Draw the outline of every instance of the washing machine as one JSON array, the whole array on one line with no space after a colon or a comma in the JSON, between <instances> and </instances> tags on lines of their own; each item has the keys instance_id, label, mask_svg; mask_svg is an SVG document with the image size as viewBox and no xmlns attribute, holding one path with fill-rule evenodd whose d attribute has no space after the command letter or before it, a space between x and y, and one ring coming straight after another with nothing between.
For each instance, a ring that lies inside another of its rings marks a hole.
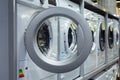
<instances>
[{"instance_id":1,"label":"washing machine","mask_svg":"<svg viewBox=\"0 0 120 80\"><path fill-rule=\"evenodd\" d=\"M119 22L118 21L114 19L113 21L114 23L114 46L113 55L114 53L113 58L115 58L119 56Z\"/></svg>"},{"instance_id":2,"label":"washing machine","mask_svg":"<svg viewBox=\"0 0 120 80\"><path fill-rule=\"evenodd\" d=\"M57 6L67 8L72 10L76 12L76 13L80 13L80 8L79 4L78 4L72 1L75 1L73 0L58 0L58 2ZM64 80L71 80L75 78L80 76L80 67L78 67L78 68L70 72L69 72L62 74L61 75L61 79ZM64 21L60 23L64 26L67 25L62 23L67 23L71 24L71 27L76 27L74 24L69 21L65 21L64 19ZM77 47L75 46L70 46L73 47ZM70 33L69 36L71 36ZM79 2L80 4L80 1ZM69 31L70 31L70 30L69 29Z\"/></svg>"},{"instance_id":3,"label":"washing machine","mask_svg":"<svg viewBox=\"0 0 120 80\"><path fill-rule=\"evenodd\" d=\"M81 15L69 9L60 7L54 7L56 6L49 7L49 1L45 0L18 0L16 4L16 17L17 21L16 25L17 29L17 80L59 80L58 73L63 73L68 72L74 70L80 66L85 60L89 54L92 44L92 34L91 34L89 26ZM88 32L86 34L85 30L86 31ZM64 21L69 21L67 22Z\"/></svg>"},{"instance_id":4,"label":"washing machine","mask_svg":"<svg viewBox=\"0 0 120 80\"><path fill-rule=\"evenodd\" d=\"M108 40L107 47L107 53L108 61L112 60L114 56L114 51L113 53L114 47L114 36L115 38L114 33L114 24L113 20L109 18L108 21L107 34L107 42Z\"/></svg>"},{"instance_id":5,"label":"washing machine","mask_svg":"<svg viewBox=\"0 0 120 80\"><path fill-rule=\"evenodd\" d=\"M88 23L90 27L92 35L92 39L93 43L90 54L89 55L87 59L84 63L84 74L86 74L94 70L98 67L104 64L105 62L105 28L104 24L105 25L104 21L104 17L98 14L86 9L84 9L84 16Z\"/></svg>"},{"instance_id":6,"label":"washing machine","mask_svg":"<svg viewBox=\"0 0 120 80\"><path fill-rule=\"evenodd\" d=\"M95 39L97 38L96 33L96 29L98 28L97 24L98 26L98 21L97 17L95 13L89 10L85 9L84 10L84 16L88 23L90 27L92 35L92 39L93 43L90 54L87 59L84 63L84 74L86 74L96 69L97 65L96 63L97 59L97 56L96 53L97 55L96 50L96 44L97 44Z\"/></svg>"},{"instance_id":7,"label":"washing machine","mask_svg":"<svg viewBox=\"0 0 120 80\"><path fill-rule=\"evenodd\" d=\"M96 32L97 36L96 41L97 45L96 49L97 55L97 67L99 67L105 64L105 57L106 59L105 54L106 56L105 51L106 49L105 48L106 42L105 37L105 33L106 29L105 31L106 27L105 24L105 20L104 16L97 14L98 20L98 24L99 28L97 30L97 34Z\"/></svg>"},{"instance_id":8,"label":"washing machine","mask_svg":"<svg viewBox=\"0 0 120 80\"><path fill-rule=\"evenodd\" d=\"M25 47L24 39L25 31L27 27L27 26L33 17L37 14L39 13L37 12L42 10L43 9L38 9L41 7L45 5L46 8L48 5L46 1L44 5L44 2L41 1L41 2L38 0L18 0L17 3L17 44L18 42L17 49L17 55L18 59L17 61L18 71L17 69L18 73L17 77L18 79L16 80L30 80L38 78L39 80L43 79L47 79L47 78L51 77L51 80L55 79L53 80L57 79L57 75L46 71L42 69L39 69L31 59L26 51L27 51Z\"/></svg>"}]
</instances>

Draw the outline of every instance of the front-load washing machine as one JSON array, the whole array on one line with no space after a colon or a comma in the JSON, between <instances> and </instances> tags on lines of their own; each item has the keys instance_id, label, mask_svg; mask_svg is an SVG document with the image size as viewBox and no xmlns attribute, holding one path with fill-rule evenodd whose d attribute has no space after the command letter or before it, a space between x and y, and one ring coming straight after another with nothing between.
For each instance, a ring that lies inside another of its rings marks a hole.
<instances>
[{"instance_id":1,"label":"front-load washing machine","mask_svg":"<svg viewBox=\"0 0 120 80\"><path fill-rule=\"evenodd\" d=\"M89 24L89 25L91 29L93 43L90 54L89 55L87 59L84 63L84 74L86 74L94 70L98 67L104 64L105 60L105 28L104 24L105 25L104 21L104 17L98 14L86 9L84 9L85 18Z\"/></svg>"},{"instance_id":2,"label":"front-load washing machine","mask_svg":"<svg viewBox=\"0 0 120 80\"><path fill-rule=\"evenodd\" d=\"M84 74L86 74L96 69L97 66L96 65L97 58L96 51L96 44L97 44L95 39L97 38L96 33L96 31L98 27L97 24L98 26L98 21L97 17L95 13L89 10L85 9L84 10L84 16L88 23L90 27L92 35L92 39L93 43L90 54L87 59L84 63Z\"/></svg>"},{"instance_id":3,"label":"front-load washing machine","mask_svg":"<svg viewBox=\"0 0 120 80\"><path fill-rule=\"evenodd\" d=\"M15 80L58 80L58 77L56 73L63 73L71 71L75 69L81 65L85 60L89 54L92 44L92 34L91 34L89 26L81 15L69 9L60 7L44 8L42 3L37 0L29 0L23 1L25 0L19 2L19 0L16 4L17 9L16 13L17 25L17 52L17 79ZM32 3L35 2L39 2L39 6ZM69 21L65 23L64 21ZM88 32L86 34L85 30L86 31Z\"/></svg>"},{"instance_id":4,"label":"front-load washing machine","mask_svg":"<svg viewBox=\"0 0 120 80\"><path fill-rule=\"evenodd\" d=\"M42 10L42 5L43 7L45 4L47 8L48 4L46 3L44 4L41 0L41 2L38 0L18 0L17 5L17 54L18 58L17 62L18 70L17 69L18 73L17 80L30 80L35 79L37 80L38 77L39 80L44 79L46 79L50 77L51 77L51 80L55 79L53 80L57 79L57 78L56 74L51 73L46 71L42 69L40 69L36 66L35 65L35 64L28 55L26 48L25 49L24 38L25 31L27 27L27 26L31 20L33 18L34 18L35 15L39 13L38 12ZM38 8L40 8L41 6L41 9Z\"/></svg>"},{"instance_id":5,"label":"front-load washing machine","mask_svg":"<svg viewBox=\"0 0 120 80\"><path fill-rule=\"evenodd\" d=\"M114 23L114 46L113 55L114 53L113 58L117 58L119 55L119 22L118 21L114 19L113 21Z\"/></svg>"},{"instance_id":6,"label":"front-load washing machine","mask_svg":"<svg viewBox=\"0 0 120 80\"><path fill-rule=\"evenodd\" d=\"M106 42L105 37L105 28L106 30L105 22L105 18L101 15L97 14L98 19L98 23L99 29L98 27L97 31L96 35L97 33L96 44L97 42L96 46L97 44L96 48L97 52L96 50L97 54L97 65L98 67L103 65L105 62L105 46Z\"/></svg>"},{"instance_id":7,"label":"front-load washing machine","mask_svg":"<svg viewBox=\"0 0 120 80\"><path fill-rule=\"evenodd\" d=\"M108 59L107 60L109 61L113 59L114 54L113 49L114 51L114 23L112 19L108 19L108 23L107 32L107 42L108 40L107 47L107 55Z\"/></svg>"},{"instance_id":8,"label":"front-load washing machine","mask_svg":"<svg viewBox=\"0 0 120 80\"><path fill-rule=\"evenodd\" d=\"M78 13L80 13L80 8L79 4L77 4L71 0L58 0L58 2L57 6L67 8L72 10ZM62 74L61 75L61 79L64 80L71 80L75 78L80 76L80 68L78 68L74 70L73 71ZM73 24L75 23L71 23L71 21L63 20L65 21L61 21L61 24L63 27L66 26L66 22L68 24L69 23L71 27L75 28L77 26ZM73 41L71 39L73 38L71 36L75 34L73 33L74 34L70 34L71 31L70 29L68 33L70 33L68 34L70 41ZM75 41L72 42L74 42L71 46L71 49L76 47L75 44ZM70 42L69 42L70 45L72 43ZM63 29L65 29L64 27ZM80 2L79 1L79 3L80 3ZM69 25L68 26L69 28ZM74 38L75 40L75 37Z\"/></svg>"}]
</instances>

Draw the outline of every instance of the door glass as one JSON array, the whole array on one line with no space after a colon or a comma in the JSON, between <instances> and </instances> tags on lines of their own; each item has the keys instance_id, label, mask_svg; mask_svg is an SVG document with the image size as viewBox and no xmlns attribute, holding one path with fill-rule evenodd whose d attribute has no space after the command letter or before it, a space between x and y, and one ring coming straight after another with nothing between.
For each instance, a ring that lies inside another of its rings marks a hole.
<instances>
[{"instance_id":1,"label":"door glass","mask_svg":"<svg viewBox=\"0 0 120 80\"><path fill-rule=\"evenodd\" d=\"M38 25L39 27L39 28L36 34L37 46L38 46L41 53L48 58L57 61L55 60L59 61L74 57L75 56L77 55L77 50L76 52L77 47L76 42L77 44L77 36L76 34L77 24L75 23L71 20L67 18L58 16L59 17L54 17L48 18L48 19L43 21L42 24Z\"/></svg>"},{"instance_id":2,"label":"door glass","mask_svg":"<svg viewBox=\"0 0 120 80\"><path fill-rule=\"evenodd\" d=\"M119 40L119 33L117 31L116 36L116 42L120 41Z\"/></svg>"},{"instance_id":3,"label":"door glass","mask_svg":"<svg viewBox=\"0 0 120 80\"><path fill-rule=\"evenodd\" d=\"M92 40L94 44L94 31L91 30L92 36Z\"/></svg>"},{"instance_id":4,"label":"door glass","mask_svg":"<svg viewBox=\"0 0 120 80\"><path fill-rule=\"evenodd\" d=\"M108 38L109 48L112 48L113 46L113 27L111 26L109 26L108 34Z\"/></svg>"},{"instance_id":5,"label":"door glass","mask_svg":"<svg viewBox=\"0 0 120 80\"><path fill-rule=\"evenodd\" d=\"M100 26L99 39L99 43L101 51L104 51L105 49L105 27L101 22Z\"/></svg>"},{"instance_id":6,"label":"door glass","mask_svg":"<svg viewBox=\"0 0 120 80\"><path fill-rule=\"evenodd\" d=\"M48 27L50 27L46 24L44 22L41 26L41 27L38 32L37 36L37 40L38 46L41 52L45 54L46 56L47 54L46 53L48 52L50 40L50 36L48 35L50 35Z\"/></svg>"},{"instance_id":7,"label":"door glass","mask_svg":"<svg viewBox=\"0 0 120 80\"><path fill-rule=\"evenodd\" d=\"M77 45L76 41L77 35L76 37L76 32L75 31L77 26L73 23L71 24L70 25L70 26L68 30L68 46L70 50L74 51L74 48L76 51L76 43Z\"/></svg>"}]
</instances>

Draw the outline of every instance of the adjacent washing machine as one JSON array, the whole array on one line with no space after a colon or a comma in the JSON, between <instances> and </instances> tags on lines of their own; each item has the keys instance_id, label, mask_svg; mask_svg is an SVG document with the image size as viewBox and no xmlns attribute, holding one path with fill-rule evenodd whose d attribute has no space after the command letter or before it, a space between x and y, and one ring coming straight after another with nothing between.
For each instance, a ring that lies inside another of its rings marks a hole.
<instances>
[{"instance_id":1,"label":"adjacent washing machine","mask_svg":"<svg viewBox=\"0 0 120 80\"><path fill-rule=\"evenodd\" d=\"M107 47L107 53L108 61L112 60L114 56L114 51L113 53L114 47L114 36L115 38L114 33L114 23L112 19L108 19L108 23L107 32L107 42L108 40Z\"/></svg>"},{"instance_id":2,"label":"adjacent washing machine","mask_svg":"<svg viewBox=\"0 0 120 80\"><path fill-rule=\"evenodd\" d=\"M114 46L113 55L114 53L113 58L115 58L119 56L119 22L118 21L114 19L113 21L114 23Z\"/></svg>"},{"instance_id":3,"label":"adjacent washing machine","mask_svg":"<svg viewBox=\"0 0 120 80\"><path fill-rule=\"evenodd\" d=\"M48 4L43 4L43 2L41 2L38 0L19 0L17 4L17 50L18 56L17 54L18 60L17 59L18 69L18 77L17 75L18 80L30 80L35 79L37 80L38 77L39 80L49 77L53 78L50 80L57 79L57 76L54 74L46 71L42 69L38 68L28 55L27 51L25 47L24 39L25 35L25 30L26 30L29 23L32 19L33 18L40 12L38 11L44 10L41 8L40 10L39 7L43 7L41 6L46 5L48 6Z\"/></svg>"},{"instance_id":4,"label":"adjacent washing machine","mask_svg":"<svg viewBox=\"0 0 120 80\"><path fill-rule=\"evenodd\" d=\"M98 26L98 19L95 13L89 10L85 9L84 10L84 14L85 18L87 21L91 29L92 37L93 44L91 50L91 52L87 59L84 63L84 74L86 74L90 72L91 71L95 70L97 66L96 62L97 60L97 55L96 48L96 44L97 44L95 39L97 38L96 33L96 29L98 28L97 24Z\"/></svg>"},{"instance_id":5,"label":"adjacent washing machine","mask_svg":"<svg viewBox=\"0 0 120 80\"><path fill-rule=\"evenodd\" d=\"M100 27L98 27L96 35L97 35L96 41L97 45L96 49L97 51L96 50L97 54L97 65L98 67L103 65L104 63L105 65L105 57L106 59L105 55L107 54L105 52L106 48L105 50L106 45L105 34L106 28L105 24L105 20L104 16L97 14L98 20L98 26Z\"/></svg>"},{"instance_id":6,"label":"adjacent washing machine","mask_svg":"<svg viewBox=\"0 0 120 80\"><path fill-rule=\"evenodd\" d=\"M17 29L17 69L17 80L59 80L57 79L61 77L58 77L57 73L63 73L71 71L79 67L85 60L89 54L92 44L92 34L91 34L89 26L81 15L69 9L60 7L54 7L48 8L49 6L48 2L47 2L43 0L19 0L16 4L16 17L17 21L16 25Z\"/></svg>"},{"instance_id":7,"label":"adjacent washing machine","mask_svg":"<svg viewBox=\"0 0 120 80\"><path fill-rule=\"evenodd\" d=\"M59 6L59 7L64 7L72 10L75 11L75 12L80 13L80 7L79 4L74 3L72 0L58 0L58 3L57 6ZM79 76L80 76L80 68L78 68L72 71L67 73L61 74L61 78L62 80L71 80ZM66 26L66 22L68 24L69 23L71 25L71 27L76 28L76 25L74 25L74 23L71 23L71 21L67 21L67 20L65 20L61 22L61 25L63 25L63 29L65 29L64 26ZM72 48L77 47L73 45L71 46L71 50ZM71 34L68 34L71 39L73 38L71 37L72 35ZM68 33L70 33L71 31L70 29ZM75 37L74 37L75 40ZM80 2L79 2L80 3ZM69 26L68 26L69 27ZM73 33L74 34L74 33ZM71 41L72 41L72 40ZM75 41L74 41L75 42ZM70 43L69 44L70 44ZM74 43L75 44L75 43Z\"/></svg>"},{"instance_id":8,"label":"adjacent washing machine","mask_svg":"<svg viewBox=\"0 0 120 80\"><path fill-rule=\"evenodd\" d=\"M90 54L87 59L84 63L84 74L86 74L94 70L98 67L104 64L105 62L105 28L104 17L98 14L86 9L84 9L84 14L85 18L89 24L90 28L91 28L92 38L93 43Z\"/></svg>"}]
</instances>

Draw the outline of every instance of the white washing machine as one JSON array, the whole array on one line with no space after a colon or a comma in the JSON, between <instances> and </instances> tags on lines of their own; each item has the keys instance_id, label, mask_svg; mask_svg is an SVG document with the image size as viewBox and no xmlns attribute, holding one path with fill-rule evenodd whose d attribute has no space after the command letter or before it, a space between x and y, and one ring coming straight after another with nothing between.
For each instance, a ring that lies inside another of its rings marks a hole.
<instances>
[{"instance_id":1,"label":"white washing machine","mask_svg":"<svg viewBox=\"0 0 120 80\"><path fill-rule=\"evenodd\" d=\"M108 61L112 60L114 56L114 51L113 53L114 47L114 23L112 19L108 19L108 23L107 32L107 41L108 39L107 47L107 51Z\"/></svg>"},{"instance_id":2,"label":"white washing machine","mask_svg":"<svg viewBox=\"0 0 120 80\"><path fill-rule=\"evenodd\" d=\"M105 22L105 18L102 16L98 14L97 13L98 20L98 24L99 28L97 30L97 34L96 32L97 36L96 40L97 46L96 48L97 52L96 50L97 54L97 67L98 67L102 66L105 62L105 43L106 45L105 36L105 28L106 30Z\"/></svg>"},{"instance_id":3,"label":"white washing machine","mask_svg":"<svg viewBox=\"0 0 120 80\"><path fill-rule=\"evenodd\" d=\"M27 53L24 42L24 36L25 30L26 30L29 23L33 17L37 14L38 14L39 10L40 11L42 10L38 8L43 6L42 2L41 5L39 0L19 0L17 6L17 40L18 46L17 44L18 60L17 62L18 66L18 80L30 80L38 78L40 80L42 79L51 77L51 80L56 79L57 79L57 76L54 74L46 71L37 67L35 64L30 58ZM43 4L46 5L47 8L48 4L47 4ZM32 6L34 7L31 7Z\"/></svg>"},{"instance_id":4,"label":"white washing machine","mask_svg":"<svg viewBox=\"0 0 120 80\"><path fill-rule=\"evenodd\" d=\"M105 25L104 21L104 17L98 14L86 9L84 9L84 15L87 21L88 22L91 29L93 43L92 48L90 54L87 59L84 63L84 74L86 74L94 70L98 67L104 64L105 62L105 28L104 24Z\"/></svg>"},{"instance_id":5,"label":"white washing machine","mask_svg":"<svg viewBox=\"0 0 120 80\"><path fill-rule=\"evenodd\" d=\"M72 0L58 0L58 2L57 6L67 8L72 10L78 13L79 15L80 11L80 7L79 4L74 3ZM70 72L66 72L68 73L61 74L61 79L64 80L71 80L75 78L80 76L80 67L78 67L78 68ZM62 23L67 23L71 24L72 27L76 27L74 24L69 21L64 20L64 21L60 23L64 26L65 26L67 25ZM73 47L77 47L75 46L70 46ZM70 33L69 36L71 36ZM80 4L80 1L79 2Z\"/></svg>"},{"instance_id":6,"label":"white washing machine","mask_svg":"<svg viewBox=\"0 0 120 80\"><path fill-rule=\"evenodd\" d=\"M96 63L97 59L97 57L96 53L97 55L96 50L96 44L97 44L95 39L97 38L96 31L98 27L97 24L98 26L98 19L95 13L89 10L85 9L84 10L84 14L85 18L87 21L91 29L92 37L93 44L91 50L91 52L87 59L84 63L84 74L86 74L96 69L97 65Z\"/></svg>"},{"instance_id":7,"label":"white washing machine","mask_svg":"<svg viewBox=\"0 0 120 80\"><path fill-rule=\"evenodd\" d=\"M89 54L92 44L92 34L91 34L89 26L81 15L69 9L60 7L48 8L49 4L48 3L43 1L43 3L39 2L41 0L21 0L16 3L17 5L17 11L16 15L17 19L17 72L17 80L58 80L58 77L56 73L63 73L71 71L79 67L85 60ZM88 32L86 34L85 30L86 31Z\"/></svg>"},{"instance_id":8,"label":"white washing machine","mask_svg":"<svg viewBox=\"0 0 120 80\"><path fill-rule=\"evenodd\" d=\"M114 54L113 58L115 58L119 56L119 22L118 21L114 19L113 21L114 23L114 48L113 52Z\"/></svg>"}]
</instances>

